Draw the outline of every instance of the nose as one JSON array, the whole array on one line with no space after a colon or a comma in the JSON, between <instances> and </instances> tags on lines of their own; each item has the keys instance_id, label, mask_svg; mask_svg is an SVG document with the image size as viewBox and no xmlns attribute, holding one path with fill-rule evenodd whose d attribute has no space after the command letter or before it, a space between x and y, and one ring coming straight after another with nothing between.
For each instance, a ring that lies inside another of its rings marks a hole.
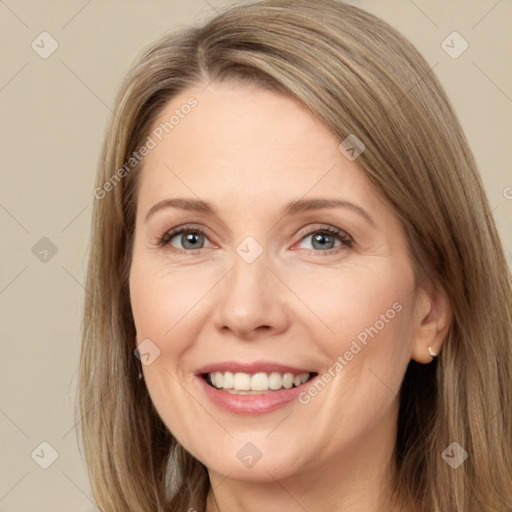
<instances>
[{"instance_id":1,"label":"nose","mask_svg":"<svg viewBox=\"0 0 512 512\"><path fill-rule=\"evenodd\" d=\"M251 341L281 333L286 330L289 324L289 306L286 301L290 298L285 286L267 266L267 260L264 253L255 261L249 264L236 254L234 258L233 266L223 280L222 285L218 287L215 309L212 315L213 322L217 330L224 334L229 334L237 338L247 341Z\"/></svg>"}]
</instances>

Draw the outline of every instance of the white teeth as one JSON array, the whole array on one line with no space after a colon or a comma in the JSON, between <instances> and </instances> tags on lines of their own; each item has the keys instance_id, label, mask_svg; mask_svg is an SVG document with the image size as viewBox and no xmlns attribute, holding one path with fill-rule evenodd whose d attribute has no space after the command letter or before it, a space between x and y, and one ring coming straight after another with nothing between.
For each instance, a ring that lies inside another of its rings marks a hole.
<instances>
[{"instance_id":1,"label":"white teeth","mask_svg":"<svg viewBox=\"0 0 512 512\"><path fill-rule=\"evenodd\" d=\"M266 373L257 373L251 376L251 390L256 391L263 391L268 390L268 385L269 379Z\"/></svg>"},{"instance_id":2,"label":"white teeth","mask_svg":"<svg viewBox=\"0 0 512 512\"><path fill-rule=\"evenodd\" d=\"M307 373L296 375L288 372L283 374L279 372L272 372L269 374L263 372L259 372L251 375L243 372L213 372L209 374L210 381L215 388L224 389L232 393L249 394L258 394L258 392L265 392L269 390L289 389L303 384L309 380L311 374Z\"/></svg>"},{"instance_id":3,"label":"white teeth","mask_svg":"<svg viewBox=\"0 0 512 512\"><path fill-rule=\"evenodd\" d=\"M247 391L251 390L251 376L248 374L240 372L234 373L234 381L233 386L234 390ZM220 386L223 387L223 380ZM217 385L219 382L217 379Z\"/></svg>"},{"instance_id":4,"label":"white teeth","mask_svg":"<svg viewBox=\"0 0 512 512\"><path fill-rule=\"evenodd\" d=\"M282 376L280 373L276 372L272 372L269 377L269 386L268 384L269 389L276 390L280 389L282 386Z\"/></svg>"},{"instance_id":5,"label":"white teeth","mask_svg":"<svg viewBox=\"0 0 512 512\"><path fill-rule=\"evenodd\" d=\"M293 378L294 378L293 374L289 373L285 373L283 379L283 385L286 389L290 389L293 385Z\"/></svg>"},{"instance_id":6,"label":"white teeth","mask_svg":"<svg viewBox=\"0 0 512 512\"><path fill-rule=\"evenodd\" d=\"M234 376L232 372L225 372L223 378L222 383L221 383L223 388L232 389L234 386Z\"/></svg>"}]
</instances>

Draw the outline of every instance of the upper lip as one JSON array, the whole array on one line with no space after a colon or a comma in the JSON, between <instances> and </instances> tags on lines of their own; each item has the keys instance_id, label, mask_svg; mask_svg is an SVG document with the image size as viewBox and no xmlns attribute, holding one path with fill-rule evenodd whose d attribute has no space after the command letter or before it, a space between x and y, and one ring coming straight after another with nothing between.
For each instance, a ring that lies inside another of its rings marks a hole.
<instances>
[{"instance_id":1,"label":"upper lip","mask_svg":"<svg viewBox=\"0 0 512 512\"><path fill-rule=\"evenodd\" d=\"M218 372L224 372L228 371L233 373L240 372L249 374L253 374L261 372L268 373L274 372L285 373L290 373L297 375L314 372L305 368L300 368L269 361L242 362L230 361L226 361L222 362L212 363L199 368L196 372L196 375Z\"/></svg>"}]
</instances>

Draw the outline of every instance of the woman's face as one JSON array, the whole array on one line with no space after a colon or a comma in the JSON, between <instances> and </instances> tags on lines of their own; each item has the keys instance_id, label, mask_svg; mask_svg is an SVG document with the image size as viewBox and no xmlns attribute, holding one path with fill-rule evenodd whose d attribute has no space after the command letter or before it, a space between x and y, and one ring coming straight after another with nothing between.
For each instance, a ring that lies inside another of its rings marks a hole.
<instances>
[{"instance_id":1,"label":"woman's face","mask_svg":"<svg viewBox=\"0 0 512 512\"><path fill-rule=\"evenodd\" d=\"M265 481L310 471L355 453L363 460L392 447L396 430L399 388L413 349L415 334L422 310L404 235L398 218L384 203L363 171L338 148L341 141L303 107L288 98L253 86L213 83L204 89L197 87L180 94L164 109L154 128L174 117L172 124L151 134L156 144L144 159L139 183L135 236L130 279L130 295L147 388L160 417L182 445L212 471L231 478ZM182 108L193 95L197 103L193 108Z\"/></svg>"}]
</instances>

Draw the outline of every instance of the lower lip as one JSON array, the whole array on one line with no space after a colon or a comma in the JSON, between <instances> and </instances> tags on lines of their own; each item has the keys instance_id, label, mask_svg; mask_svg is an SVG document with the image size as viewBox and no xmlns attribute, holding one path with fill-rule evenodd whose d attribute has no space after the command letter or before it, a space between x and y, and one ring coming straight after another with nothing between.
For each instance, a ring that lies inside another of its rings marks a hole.
<instances>
[{"instance_id":1,"label":"lower lip","mask_svg":"<svg viewBox=\"0 0 512 512\"><path fill-rule=\"evenodd\" d=\"M209 399L217 406L229 412L241 415L257 415L271 412L278 409L295 400L302 391L312 383L312 379L297 387L264 393L260 394L246 395L235 394L220 390L209 385L201 376L197 376L200 385Z\"/></svg>"}]
</instances>

